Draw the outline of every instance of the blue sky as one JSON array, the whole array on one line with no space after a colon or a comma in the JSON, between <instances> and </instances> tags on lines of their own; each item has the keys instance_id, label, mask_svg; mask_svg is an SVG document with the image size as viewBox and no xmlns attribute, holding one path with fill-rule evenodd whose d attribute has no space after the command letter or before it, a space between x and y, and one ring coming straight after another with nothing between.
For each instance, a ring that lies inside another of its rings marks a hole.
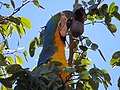
<instances>
[{"instance_id":1,"label":"blue sky","mask_svg":"<svg viewBox=\"0 0 120 90\"><path fill-rule=\"evenodd\" d=\"M117 82L118 78L120 75L120 67L112 68L109 63L112 55L114 52L120 50L120 42L119 44L120 36L120 22L114 19L113 18L113 22L118 28L117 32L115 33L115 37L113 37L111 33L109 31L105 26L101 24L89 25L85 26L85 31L83 35L88 36L91 40L99 45L99 47L103 53L107 61L108 62L104 62L104 61L101 57L97 51L96 52L90 51L88 52L88 56L92 61L92 63L96 65L98 68L102 69L106 69L110 74L112 78L112 83L113 85L108 87L108 90L118 90L117 86ZM45 26L47 22L50 18L50 16L55 14L64 10L72 10L73 8L73 6L74 0L39 0L42 6L45 7L45 10L40 9L36 7L31 3L25 6L21 11L16 14L16 16L24 16L30 19L32 23L32 27L31 29L27 31L26 35L23 36L22 39L19 39L19 37L15 34L17 33L13 33L13 35L10 40L10 43L12 49L17 48L16 46L18 41L17 40L18 38L20 42L20 47L25 47L26 50L28 50L28 46L30 42L35 36L39 37L39 31L41 30L40 27ZM42 51L40 47L39 50L38 48L35 55L32 59L28 54L28 62L24 61L24 67L28 67L31 68L37 64L38 52ZM5 10L1 10L0 13L5 14L3 15L11 14L11 11L8 11L7 9ZM106 3L110 4L113 0L104 0L104 3ZM116 2L116 5L120 6L120 4L119 0L114 0L115 4ZM21 0L14 0L17 4L19 6ZM99 90L104 90L102 85L101 87L101 84ZM8 0L3 0L4 2L8 2ZM120 12L120 9L119 10Z\"/></svg>"}]
</instances>

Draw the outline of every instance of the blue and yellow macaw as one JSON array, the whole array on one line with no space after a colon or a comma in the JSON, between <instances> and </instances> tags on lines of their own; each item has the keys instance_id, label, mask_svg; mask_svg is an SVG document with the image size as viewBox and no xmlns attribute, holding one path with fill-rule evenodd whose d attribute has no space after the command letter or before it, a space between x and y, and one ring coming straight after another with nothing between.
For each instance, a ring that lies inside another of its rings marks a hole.
<instances>
[{"instance_id":1,"label":"blue and yellow macaw","mask_svg":"<svg viewBox=\"0 0 120 90\"><path fill-rule=\"evenodd\" d=\"M48 22L45 27L44 35L43 44L43 48L39 58L38 65L36 66L41 66L43 64L47 63L51 60L53 60L58 61L62 63L62 66L60 67L64 67L68 66L68 65L65 54L65 43L67 28L66 24L67 20L67 18L69 18L72 14L72 12L68 11L64 11L64 12L56 14L57 15L52 16L52 17ZM68 75L68 73L61 73L61 76L64 80Z\"/></svg>"},{"instance_id":2,"label":"blue and yellow macaw","mask_svg":"<svg viewBox=\"0 0 120 90\"><path fill-rule=\"evenodd\" d=\"M49 61L53 60L58 61L62 63L62 67L61 65L60 68L64 67L69 66L67 60L66 61L65 51L65 47L66 33L68 29L72 26L73 36L76 36L77 35L77 37L83 33L83 30L82 29L77 29L79 27L80 28L81 24L82 23L83 23L84 19L84 17L85 13L83 8L79 8L81 9L77 9L74 13L70 11L64 11L53 16L52 17L48 22L46 25L44 33L43 46L43 48L39 58L38 65L36 66L41 66L43 64L48 64ZM63 79L67 79L66 78L69 74L70 73L65 73L64 72L60 73L60 74ZM73 23L72 25L72 21L73 22L76 21L74 25ZM77 22L81 22L81 23L76 23ZM77 32L76 34L76 29L77 31Z\"/></svg>"}]
</instances>

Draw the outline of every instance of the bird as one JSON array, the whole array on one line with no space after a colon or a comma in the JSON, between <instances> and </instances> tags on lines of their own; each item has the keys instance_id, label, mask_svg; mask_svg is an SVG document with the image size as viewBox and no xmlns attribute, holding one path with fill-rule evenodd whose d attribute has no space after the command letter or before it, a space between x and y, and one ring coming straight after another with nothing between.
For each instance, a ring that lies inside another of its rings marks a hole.
<instances>
[{"instance_id":1,"label":"bird","mask_svg":"<svg viewBox=\"0 0 120 90\"><path fill-rule=\"evenodd\" d=\"M43 48L39 57L38 63L37 65L38 67L43 65L44 64L48 64L51 60L55 61L53 60L61 62L62 66L61 64L60 68L67 67L69 66L67 60L66 61L65 50L65 44L67 29L68 31L67 24L66 25L68 18L72 16L72 12L70 11L64 11L62 12L55 14L57 15L52 16L50 20L47 23L45 27L44 33L43 44ZM62 78L63 79L65 80L69 75L69 73L59 72L61 73L59 73Z\"/></svg>"},{"instance_id":2,"label":"bird","mask_svg":"<svg viewBox=\"0 0 120 90\"><path fill-rule=\"evenodd\" d=\"M71 29L72 25L74 25L73 27L74 27L73 30L71 31L76 32L74 29L74 28L76 29L77 27L80 26L82 26L78 23L72 24L74 23L75 20L81 22L83 22L85 12L84 14L83 10L84 12L83 8L80 8L78 9L74 12L67 10L60 12L51 17L49 21L47 23L45 27L44 33L43 44L43 48L39 57L38 63L37 66L39 67L43 65L44 64L49 64L51 60L52 61L57 61L61 62L62 65L58 68L69 67L68 62L66 59L65 52L65 46L66 34L70 27ZM62 78L63 79L65 80L69 75L69 73L61 72L59 73ZM80 31L82 29L78 29L76 30L80 30L78 32L82 32ZM75 34L75 35L72 36L76 36L76 35L76 33ZM84 32L80 33L81 34ZM77 37L78 36L80 35L77 35ZM74 24L78 24L76 25ZM79 27L80 28L82 27Z\"/></svg>"}]
</instances>

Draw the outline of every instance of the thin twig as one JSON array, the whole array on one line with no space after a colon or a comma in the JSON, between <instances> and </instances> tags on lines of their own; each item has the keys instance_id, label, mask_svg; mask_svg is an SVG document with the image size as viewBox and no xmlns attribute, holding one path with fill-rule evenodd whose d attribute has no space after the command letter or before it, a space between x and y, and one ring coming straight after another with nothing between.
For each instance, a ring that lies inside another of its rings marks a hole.
<instances>
[{"instance_id":1,"label":"thin twig","mask_svg":"<svg viewBox=\"0 0 120 90\"><path fill-rule=\"evenodd\" d=\"M28 2L23 3L21 6L14 10L14 12L9 16L12 16L17 13L17 12L21 10L21 8L22 8L31 1L26 1Z\"/></svg>"}]
</instances>

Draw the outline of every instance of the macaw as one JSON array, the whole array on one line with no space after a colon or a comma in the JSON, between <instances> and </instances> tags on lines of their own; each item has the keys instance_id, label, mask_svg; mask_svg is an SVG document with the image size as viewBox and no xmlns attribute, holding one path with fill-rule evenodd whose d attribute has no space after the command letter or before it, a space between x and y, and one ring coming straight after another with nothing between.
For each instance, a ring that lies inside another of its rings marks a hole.
<instances>
[{"instance_id":1,"label":"macaw","mask_svg":"<svg viewBox=\"0 0 120 90\"><path fill-rule=\"evenodd\" d=\"M47 63L51 60L55 60L61 62L62 64L61 68L62 67L64 67L68 66L68 65L65 54L65 43L67 28L67 24L66 26L67 20L70 16L71 18L72 12L70 11L64 11L62 12L57 14L53 16L52 17L48 22L45 27L44 35L43 44L43 48L39 58L38 65L36 66L41 66L43 64ZM61 77L65 79L68 75L68 73L62 75L62 74L61 72Z\"/></svg>"},{"instance_id":2,"label":"macaw","mask_svg":"<svg viewBox=\"0 0 120 90\"><path fill-rule=\"evenodd\" d=\"M58 61L62 63L62 67L61 65L60 68L64 67L69 66L67 60L66 61L65 50L65 43L67 30L70 28L71 24L72 26L71 21L72 21L71 18L72 17L74 16L75 18L75 19L79 17L75 17L80 13L78 13L75 15L73 15L73 12L71 11L64 11L62 12L61 12L51 17L51 18L48 22L45 27L44 35L43 44L43 48L41 53L39 57L38 63L37 65L38 67L44 64L48 64L49 61L53 60ZM65 78L70 74L61 72L60 74L63 79L67 79Z\"/></svg>"}]
</instances>

